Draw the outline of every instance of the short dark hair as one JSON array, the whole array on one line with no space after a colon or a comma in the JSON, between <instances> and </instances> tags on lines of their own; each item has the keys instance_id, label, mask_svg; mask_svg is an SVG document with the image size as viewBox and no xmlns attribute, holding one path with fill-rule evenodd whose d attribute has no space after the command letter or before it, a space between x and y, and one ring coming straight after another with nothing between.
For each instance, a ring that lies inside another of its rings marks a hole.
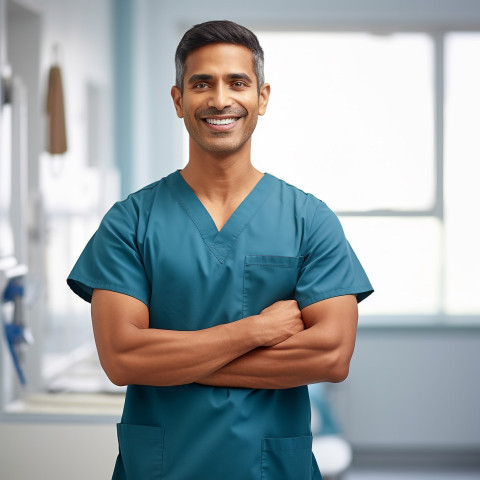
<instances>
[{"instance_id":1,"label":"short dark hair","mask_svg":"<svg viewBox=\"0 0 480 480\"><path fill-rule=\"evenodd\" d=\"M176 79L176 85L183 94L183 84L184 80L186 59L190 52L200 47L215 43L224 43L240 45L244 46L251 50L253 59L253 65L257 80L259 91L264 82L264 54L257 37L252 31L234 22L225 20L210 21L195 25L184 34L176 50L175 57Z\"/></svg>"}]
</instances>

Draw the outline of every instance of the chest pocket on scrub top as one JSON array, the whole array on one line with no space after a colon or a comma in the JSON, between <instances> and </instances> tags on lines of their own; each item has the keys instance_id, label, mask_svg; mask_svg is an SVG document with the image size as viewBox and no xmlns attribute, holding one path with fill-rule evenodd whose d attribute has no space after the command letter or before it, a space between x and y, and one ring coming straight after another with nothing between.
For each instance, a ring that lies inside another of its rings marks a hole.
<instances>
[{"instance_id":1,"label":"chest pocket on scrub top","mask_svg":"<svg viewBox=\"0 0 480 480\"><path fill-rule=\"evenodd\" d=\"M294 299L296 284L298 280L299 271L305 257L270 256L266 255L247 255L245 258L244 270L243 303L242 311L244 317L258 314L264 309L277 301L284 300Z\"/></svg>"}]
</instances>

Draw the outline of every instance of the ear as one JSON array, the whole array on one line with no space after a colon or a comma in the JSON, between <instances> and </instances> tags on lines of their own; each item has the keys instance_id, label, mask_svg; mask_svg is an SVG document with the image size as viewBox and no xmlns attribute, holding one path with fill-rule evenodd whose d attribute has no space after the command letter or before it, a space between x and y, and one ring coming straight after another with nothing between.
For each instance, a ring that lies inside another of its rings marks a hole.
<instances>
[{"instance_id":1,"label":"ear","mask_svg":"<svg viewBox=\"0 0 480 480\"><path fill-rule=\"evenodd\" d=\"M180 90L177 86L173 86L171 90L171 94L176 112L176 113L179 118L183 118L183 112L182 95Z\"/></svg>"},{"instance_id":2,"label":"ear","mask_svg":"<svg viewBox=\"0 0 480 480\"><path fill-rule=\"evenodd\" d=\"M259 99L259 115L264 115L266 111L267 106L270 95L270 86L268 83L264 83L261 88L260 90Z\"/></svg>"}]
</instances>

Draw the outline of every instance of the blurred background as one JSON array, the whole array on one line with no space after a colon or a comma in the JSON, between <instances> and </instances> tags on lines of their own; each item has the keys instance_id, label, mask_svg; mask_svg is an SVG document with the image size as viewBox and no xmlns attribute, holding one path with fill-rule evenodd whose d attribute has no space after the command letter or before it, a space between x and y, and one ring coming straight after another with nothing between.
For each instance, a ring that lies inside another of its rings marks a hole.
<instances>
[{"instance_id":1,"label":"blurred background","mask_svg":"<svg viewBox=\"0 0 480 480\"><path fill-rule=\"evenodd\" d=\"M172 105L169 91L174 82L174 51L182 35L191 25L213 19L231 19L255 31L264 49L266 81L273 87L269 106L253 137L253 163L260 168L320 197L338 214L348 237L377 291L361 304L358 338L349 378L341 384L312 386L312 408L317 458L326 479L480 479L480 187L480 2L476 0L345 0L249 1L239 3L147 0L0 0L0 302L2 321L0 344L0 479L102 479L111 477L117 447L114 429L122 408L124 389L111 385L99 367L91 330L89 306L70 292L64 280L107 209L117 200L183 166L187 158L187 134Z\"/></svg>"}]
</instances>

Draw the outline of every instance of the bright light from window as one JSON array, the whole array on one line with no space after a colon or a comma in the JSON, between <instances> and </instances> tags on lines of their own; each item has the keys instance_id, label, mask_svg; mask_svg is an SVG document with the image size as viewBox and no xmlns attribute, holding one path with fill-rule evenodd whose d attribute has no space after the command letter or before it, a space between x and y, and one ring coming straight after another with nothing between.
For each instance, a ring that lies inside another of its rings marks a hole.
<instances>
[{"instance_id":1,"label":"bright light from window","mask_svg":"<svg viewBox=\"0 0 480 480\"><path fill-rule=\"evenodd\" d=\"M433 105L433 44L429 35L407 33L377 36L366 33L269 32L258 35L265 52L266 80L272 87L270 103L265 117L261 119L253 143L254 163L259 169L276 175L327 201L336 210L397 209L431 209L434 200Z\"/></svg>"},{"instance_id":2,"label":"bright light from window","mask_svg":"<svg viewBox=\"0 0 480 480\"><path fill-rule=\"evenodd\" d=\"M446 311L452 314L463 314L480 313L480 187L480 62L480 33L453 33L446 36L446 97L445 120L445 162L446 262Z\"/></svg>"},{"instance_id":3,"label":"bright light from window","mask_svg":"<svg viewBox=\"0 0 480 480\"><path fill-rule=\"evenodd\" d=\"M433 316L440 313L442 304L441 291L442 281L441 270L442 246L441 240L442 226L437 218L381 217L343 217L341 220L347 237L351 243L364 266L375 288L375 293L361 308L362 315L380 315L379 322L386 323L381 314L396 315L424 315Z\"/></svg>"}]
</instances>

